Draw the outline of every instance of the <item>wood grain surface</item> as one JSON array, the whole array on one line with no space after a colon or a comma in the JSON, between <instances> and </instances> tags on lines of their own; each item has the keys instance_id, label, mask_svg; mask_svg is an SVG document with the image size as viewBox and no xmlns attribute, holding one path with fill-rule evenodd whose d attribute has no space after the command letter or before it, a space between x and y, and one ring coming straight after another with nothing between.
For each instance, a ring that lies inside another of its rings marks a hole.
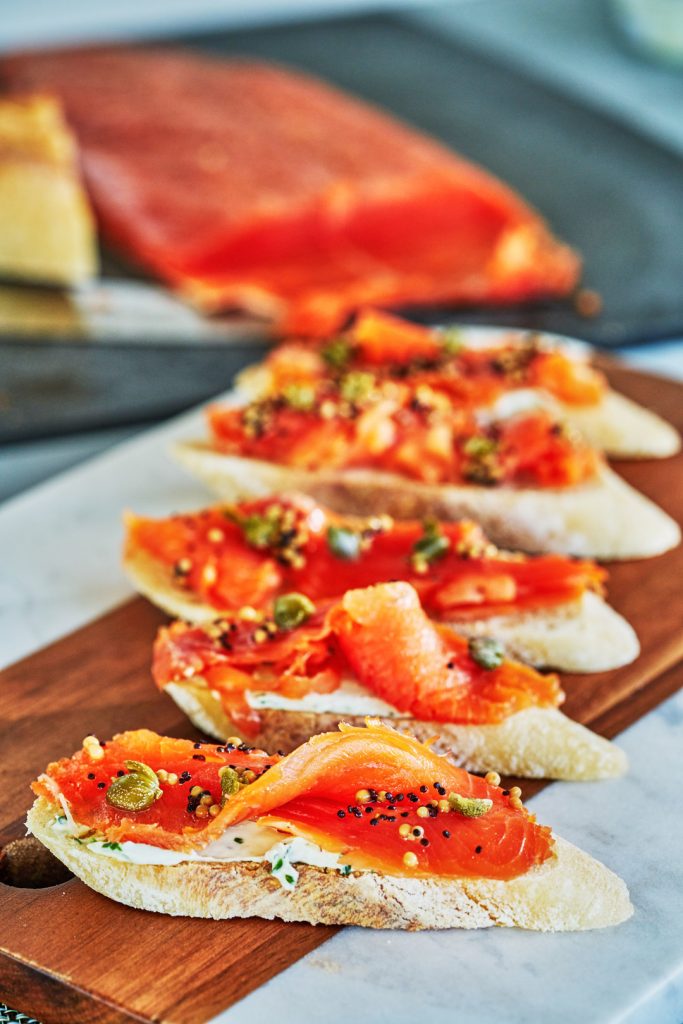
<instances>
[{"instance_id":1,"label":"wood grain surface","mask_svg":"<svg viewBox=\"0 0 683 1024\"><path fill-rule=\"evenodd\" d=\"M0 993L10 1003L50 1024L124 1024L129 1021L201 1024L326 940L336 929L257 920L217 922L164 917L120 906L73 880L43 889L0 886ZM0 684L0 847L24 834L23 820L32 798L27 786L49 761L73 752L88 732L106 738L126 728L147 727L172 735L193 736L194 731L172 702L157 693L149 678L151 641L164 616L141 599L134 599L80 630L4 671ZM610 565L609 600L636 626L643 652L635 664L609 673L563 677L567 714L612 737L683 684L683 547L658 558ZM679 520L683 520L683 455L663 461L617 463L624 476ZM609 365L609 374L616 387L659 412L683 430L683 386ZM544 785L526 782L522 786L528 796Z\"/></svg>"}]
</instances>

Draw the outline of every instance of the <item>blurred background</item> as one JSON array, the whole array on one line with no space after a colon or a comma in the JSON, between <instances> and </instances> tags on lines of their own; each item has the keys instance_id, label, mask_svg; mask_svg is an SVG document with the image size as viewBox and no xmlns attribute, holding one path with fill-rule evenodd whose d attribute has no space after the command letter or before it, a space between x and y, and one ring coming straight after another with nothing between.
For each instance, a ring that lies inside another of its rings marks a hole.
<instances>
[{"instance_id":1,"label":"blurred background","mask_svg":"<svg viewBox=\"0 0 683 1024\"><path fill-rule=\"evenodd\" d=\"M494 172L538 208L556 232L583 253L585 286L600 294L601 314L587 318L566 304L507 310L424 310L415 314L430 321L496 322L568 332L616 351L636 364L683 378L683 164L683 0L463 0L459 2L324 0L125 0L106 5L77 0L23 0L2 23L0 45L2 53L102 42L175 41L213 55L252 54L311 71L401 117ZM5 499L153 423L228 387L235 371L263 351L265 336L259 324L239 316L204 317L153 279L102 248L98 278L79 288L49 288L0 279L0 499Z\"/></svg>"}]
</instances>

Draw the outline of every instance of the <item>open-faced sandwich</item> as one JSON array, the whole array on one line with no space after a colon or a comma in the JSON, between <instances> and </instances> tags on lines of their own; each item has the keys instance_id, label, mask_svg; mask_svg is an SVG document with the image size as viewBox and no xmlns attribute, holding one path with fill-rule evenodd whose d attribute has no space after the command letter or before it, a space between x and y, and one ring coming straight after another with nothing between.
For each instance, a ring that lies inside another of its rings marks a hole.
<instances>
[{"instance_id":1,"label":"open-faced sandwich","mask_svg":"<svg viewBox=\"0 0 683 1024\"><path fill-rule=\"evenodd\" d=\"M365 728L342 726L339 732L317 736L284 758L230 742L219 746L163 737L145 730L124 733L104 744L89 736L75 756L53 763L32 785L37 798L28 816L29 830L77 876L97 891L130 906L169 914L214 918L249 917L407 929L512 926L544 931L576 930L617 925L633 913L625 884L603 865L537 823L522 804L518 791L500 789L498 776L474 777L435 754L428 746L370 721Z\"/></svg>"},{"instance_id":2,"label":"open-faced sandwich","mask_svg":"<svg viewBox=\"0 0 683 1024\"><path fill-rule=\"evenodd\" d=\"M181 463L229 502L298 490L339 512L370 516L381 511L405 520L432 516L450 520L466 517L477 519L495 544L532 551L555 552L609 559L645 557L661 553L678 544L681 531L671 518L612 471L594 448L575 430L541 407L503 415L455 404L448 394L427 385L354 370L310 383L285 385L281 390L252 401L209 407L209 441L178 444L174 450Z\"/></svg>"},{"instance_id":3,"label":"open-faced sandwich","mask_svg":"<svg viewBox=\"0 0 683 1024\"><path fill-rule=\"evenodd\" d=\"M248 607L200 627L178 622L160 629L154 649L153 674L158 687L168 693L202 731L223 740L237 732L261 747L290 750L313 735L349 721L358 724L369 714L425 740L438 734L436 748L470 771L494 770L513 775L569 779L597 779L622 774L627 760L620 749L562 714L558 709L564 697L557 677L504 658L502 646L490 635L467 639L429 620L415 590L408 582L394 582L348 591L340 601L317 606L300 593L277 596L271 616Z\"/></svg>"},{"instance_id":4,"label":"open-faced sandwich","mask_svg":"<svg viewBox=\"0 0 683 1024\"><path fill-rule=\"evenodd\" d=\"M289 388L317 386L331 376L338 379L354 372L392 379L410 380L416 387L432 389L451 398L454 404L496 413L542 407L579 428L588 443L612 457L666 457L678 452L681 440L676 430L654 413L611 389L602 373L590 365L588 346L572 339L529 331L468 327L430 329L382 312L370 310L362 312L350 329L325 342L290 341L277 346L262 363L248 368L238 377L240 389L251 399L263 398Z\"/></svg>"},{"instance_id":5,"label":"open-faced sandwich","mask_svg":"<svg viewBox=\"0 0 683 1024\"><path fill-rule=\"evenodd\" d=\"M277 596L298 591L315 602L341 598L348 589L403 579L414 585L428 614L468 636L494 635L509 655L539 666L549 666L572 672L602 671L630 663L639 653L638 639L629 624L606 603L602 596L606 572L594 563L556 555L529 556L497 550L473 521L445 522L393 521L388 515L359 518L338 516L302 496L288 496L232 505L225 505L160 520L128 515L124 567L138 590L171 615L192 622L205 622L247 606L270 611Z\"/></svg>"}]
</instances>

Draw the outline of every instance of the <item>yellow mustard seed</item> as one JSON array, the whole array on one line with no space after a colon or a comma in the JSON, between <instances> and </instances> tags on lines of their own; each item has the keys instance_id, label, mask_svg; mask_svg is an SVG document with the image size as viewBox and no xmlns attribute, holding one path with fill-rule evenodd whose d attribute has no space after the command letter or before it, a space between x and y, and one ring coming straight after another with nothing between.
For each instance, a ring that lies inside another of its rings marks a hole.
<instances>
[{"instance_id":1,"label":"yellow mustard seed","mask_svg":"<svg viewBox=\"0 0 683 1024\"><path fill-rule=\"evenodd\" d=\"M217 577L217 567L210 563L206 565L202 571L202 578L204 585L211 586L216 583Z\"/></svg>"},{"instance_id":2,"label":"yellow mustard seed","mask_svg":"<svg viewBox=\"0 0 683 1024\"><path fill-rule=\"evenodd\" d=\"M263 619L263 614L251 606L242 606L237 613L237 618L246 622L259 622Z\"/></svg>"},{"instance_id":3,"label":"yellow mustard seed","mask_svg":"<svg viewBox=\"0 0 683 1024\"><path fill-rule=\"evenodd\" d=\"M104 758L104 751L97 737L88 734L83 741L83 748L88 756L93 760L100 760Z\"/></svg>"}]
</instances>

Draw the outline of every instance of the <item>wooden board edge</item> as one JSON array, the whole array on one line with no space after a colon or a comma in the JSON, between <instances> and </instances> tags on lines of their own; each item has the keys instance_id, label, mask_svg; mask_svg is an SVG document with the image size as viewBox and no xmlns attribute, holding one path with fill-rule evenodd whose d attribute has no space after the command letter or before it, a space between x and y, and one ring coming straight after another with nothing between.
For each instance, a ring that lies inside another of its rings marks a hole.
<instances>
[{"instance_id":1,"label":"wooden board edge","mask_svg":"<svg viewBox=\"0 0 683 1024\"><path fill-rule=\"evenodd\" d=\"M17 959L3 951L0 955L0 979L3 999L11 1006L21 1012L33 1016L43 1024L134 1024L149 1024L149 1019L121 1011L93 994L79 989L67 980L42 970L36 966Z\"/></svg>"}]
</instances>

